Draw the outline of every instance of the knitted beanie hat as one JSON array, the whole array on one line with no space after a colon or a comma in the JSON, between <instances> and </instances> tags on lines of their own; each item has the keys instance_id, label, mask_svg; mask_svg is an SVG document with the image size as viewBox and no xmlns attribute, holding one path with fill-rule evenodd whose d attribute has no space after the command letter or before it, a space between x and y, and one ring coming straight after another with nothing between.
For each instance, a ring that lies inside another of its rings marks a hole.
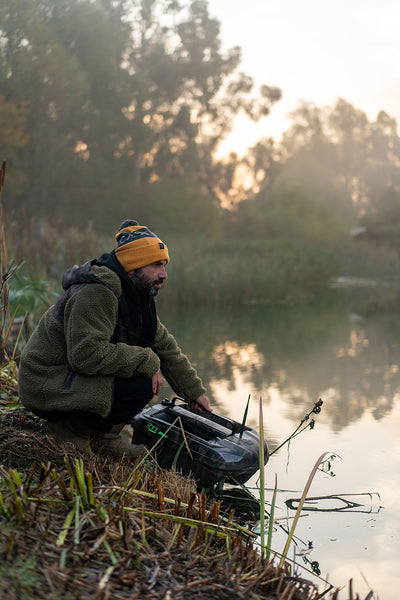
<instances>
[{"instance_id":1,"label":"knitted beanie hat","mask_svg":"<svg viewBox=\"0 0 400 600\"><path fill-rule=\"evenodd\" d=\"M126 220L121 225L115 237L117 244L115 251L116 256L125 271L129 272L140 268L161 260L165 260L169 263L169 256L167 246L152 232L147 227L139 225L135 220Z\"/></svg>"}]
</instances>

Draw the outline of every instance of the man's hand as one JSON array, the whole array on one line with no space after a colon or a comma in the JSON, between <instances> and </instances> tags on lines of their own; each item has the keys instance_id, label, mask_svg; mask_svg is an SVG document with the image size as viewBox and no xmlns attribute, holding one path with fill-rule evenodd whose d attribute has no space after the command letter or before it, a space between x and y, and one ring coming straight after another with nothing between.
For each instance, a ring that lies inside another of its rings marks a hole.
<instances>
[{"instance_id":1,"label":"man's hand","mask_svg":"<svg viewBox=\"0 0 400 600\"><path fill-rule=\"evenodd\" d=\"M152 390L154 395L158 396L160 392L163 382L162 373L161 375L161 370L159 369L156 374L152 376L151 381L152 379Z\"/></svg>"},{"instance_id":2,"label":"man's hand","mask_svg":"<svg viewBox=\"0 0 400 600\"><path fill-rule=\"evenodd\" d=\"M188 404L191 409L197 410L200 412L212 412L212 409L210 405L209 400L206 395L202 394L204 395L199 396L196 400L192 401Z\"/></svg>"}]
</instances>

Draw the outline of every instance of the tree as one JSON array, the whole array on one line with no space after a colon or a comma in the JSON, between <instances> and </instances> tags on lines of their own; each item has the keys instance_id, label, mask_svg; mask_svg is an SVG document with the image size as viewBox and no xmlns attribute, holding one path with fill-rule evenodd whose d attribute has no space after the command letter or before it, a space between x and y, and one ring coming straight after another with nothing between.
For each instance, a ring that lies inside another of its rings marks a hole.
<instances>
[{"instance_id":1,"label":"tree","mask_svg":"<svg viewBox=\"0 0 400 600\"><path fill-rule=\"evenodd\" d=\"M343 225L337 218L334 211L330 205L300 186L290 185L282 185L264 189L252 199L242 201L233 213L232 234L239 239L256 240L269 240L273 239L286 240L296 243L319 245L332 248L341 241L343 233Z\"/></svg>"},{"instance_id":2,"label":"tree","mask_svg":"<svg viewBox=\"0 0 400 600\"><path fill-rule=\"evenodd\" d=\"M127 206L135 193L137 201L143 185L164 177L179 177L190 173L212 194L218 187L213 153L232 125L232 119L242 109L254 120L265 116L281 95L278 89L262 85L259 94L253 94L253 80L237 70L242 56L238 47L222 53L218 20L211 18L206 0L193 0L184 6L172 0L4 0L0 6L0 82L6 102L16 105L26 102L26 127L30 141L18 153L18 160L28 183L24 193L15 203L15 211L23 207L27 215L62 216L67 222L93 218L99 223L108 224L110 197Z\"/></svg>"},{"instance_id":3,"label":"tree","mask_svg":"<svg viewBox=\"0 0 400 600\"><path fill-rule=\"evenodd\" d=\"M283 139L283 151L287 157L284 170L286 177L292 177L295 172L297 177L303 172L302 178L331 181L337 189L344 192L360 213L367 206L373 204L377 194L382 190L388 188L398 188L400 181L400 139L397 132L397 122L381 110L374 121L370 121L365 113L344 100L339 98L333 107L318 108L312 105L304 103L292 115L293 124ZM296 167L297 163L301 163L301 168Z\"/></svg>"},{"instance_id":4,"label":"tree","mask_svg":"<svg viewBox=\"0 0 400 600\"><path fill-rule=\"evenodd\" d=\"M295 185L302 188L313 199L322 203L350 230L363 214L380 210L381 200L390 190L397 192L400 188L400 141L395 120L382 111L377 116L376 120L370 121L364 112L339 98L333 107L318 107L310 103L301 103L296 111L291 114L292 125L283 135L281 144L272 144L267 140L261 140L245 157L251 174L253 194L270 186Z\"/></svg>"},{"instance_id":5,"label":"tree","mask_svg":"<svg viewBox=\"0 0 400 600\"><path fill-rule=\"evenodd\" d=\"M51 214L54 210L55 198L63 199L67 182L64 176L68 171L77 137L71 124L71 114L79 108L85 87L84 79L74 59L70 57L57 38L48 21L48 15L41 11L39 5L31 0L16 0L3 3L0 8L1 38L1 85L7 101L15 103L25 103L29 136L29 142L20 156L21 162L28 184L25 198L25 206L27 213Z\"/></svg>"},{"instance_id":6,"label":"tree","mask_svg":"<svg viewBox=\"0 0 400 600\"><path fill-rule=\"evenodd\" d=\"M237 71L241 58L240 49L236 47L223 54L221 50L218 21L210 17L207 2L203 0L192 0L186 8L181 8L177 3L164 0L141 0L130 17L133 44L129 59L129 68L133 81L131 102L127 110L130 126L125 150L134 160L134 175L137 183L150 180L163 174L178 176L189 172L203 183L210 193L215 191L215 182L213 155L219 143L230 130L233 117L242 109L255 120L269 113L271 105L280 98L280 90L263 86L258 97L252 97L253 79Z\"/></svg>"},{"instance_id":7,"label":"tree","mask_svg":"<svg viewBox=\"0 0 400 600\"><path fill-rule=\"evenodd\" d=\"M400 138L398 132L398 126L396 120L388 115L385 111L380 111L377 116L376 120L370 124L368 147L368 169L366 175L366 184L369 191L370 205L378 209L380 203L379 199L385 190L400 191Z\"/></svg>"},{"instance_id":8,"label":"tree","mask_svg":"<svg viewBox=\"0 0 400 600\"><path fill-rule=\"evenodd\" d=\"M161 236L167 238L172 236L196 238L208 242L217 237L220 231L220 216L217 198L204 191L198 182L189 175L178 178L165 178L147 186L146 204L149 212L148 217L148 223L151 219L152 226Z\"/></svg>"}]
</instances>

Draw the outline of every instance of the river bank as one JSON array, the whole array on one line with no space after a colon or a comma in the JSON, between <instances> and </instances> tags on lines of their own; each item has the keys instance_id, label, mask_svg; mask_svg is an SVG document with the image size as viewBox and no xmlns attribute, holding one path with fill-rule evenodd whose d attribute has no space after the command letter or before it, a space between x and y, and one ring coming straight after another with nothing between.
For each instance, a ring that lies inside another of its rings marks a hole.
<instances>
[{"instance_id":1,"label":"river bank","mask_svg":"<svg viewBox=\"0 0 400 600\"><path fill-rule=\"evenodd\" d=\"M275 561L261 556L256 537L248 527L240 524L232 512L224 513L219 502L196 492L195 482L178 474L159 470L151 460L133 463L124 459L114 460L104 457L89 458L59 445L42 433L40 420L16 406L0 412L0 477L1 481L0 512L0 549L2 556L0 571L0 596L10 599L57 600L64 598L86 600L124 600L138 598L182 600L211 597L217 600L247 599L316 600L323 597L332 600L338 599L338 591L321 582L320 588L307 579L307 572L292 573L289 561L280 569ZM350 588L348 597L359 598Z\"/></svg>"}]
</instances>

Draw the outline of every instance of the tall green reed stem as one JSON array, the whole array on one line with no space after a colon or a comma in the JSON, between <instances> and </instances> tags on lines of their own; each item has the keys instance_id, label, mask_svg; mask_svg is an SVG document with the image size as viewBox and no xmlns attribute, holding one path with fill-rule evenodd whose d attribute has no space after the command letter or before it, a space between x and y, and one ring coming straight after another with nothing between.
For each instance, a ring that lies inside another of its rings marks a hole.
<instances>
[{"instance_id":1,"label":"tall green reed stem","mask_svg":"<svg viewBox=\"0 0 400 600\"><path fill-rule=\"evenodd\" d=\"M274 520L274 514L276 501L277 491L277 476L275 473L275 483L274 490L272 498L269 518L268 529L267 548L266 559L269 560L271 551Z\"/></svg>"},{"instance_id":2,"label":"tall green reed stem","mask_svg":"<svg viewBox=\"0 0 400 600\"><path fill-rule=\"evenodd\" d=\"M0 171L0 272L0 341L0 363L2 363L5 355L5 341L3 344L3 334L5 326L7 310L8 310L8 292L7 269L8 258L7 255L7 247L5 239L4 223L3 219L2 202L2 189L4 184L6 168L6 161L3 161Z\"/></svg>"},{"instance_id":3,"label":"tall green reed stem","mask_svg":"<svg viewBox=\"0 0 400 600\"><path fill-rule=\"evenodd\" d=\"M262 398L260 396L259 413L259 456L260 478L260 525L261 547L261 551L262 557L264 557L265 551L265 489L264 474L265 467L264 444L263 412L262 402Z\"/></svg>"},{"instance_id":4,"label":"tall green reed stem","mask_svg":"<svg viewBox=\"0 0 400 600\"><path fill-rule=\"evenodd\" d=\"M290 530L286 542L281 558L279 565L281 567L283 566L294 534L300 514L308 493L311 484L320 464L326 455L333 453L325 452L319 457L314 466L308 478L306 485L304 489Z\"/></svg>"}]
</instances>

